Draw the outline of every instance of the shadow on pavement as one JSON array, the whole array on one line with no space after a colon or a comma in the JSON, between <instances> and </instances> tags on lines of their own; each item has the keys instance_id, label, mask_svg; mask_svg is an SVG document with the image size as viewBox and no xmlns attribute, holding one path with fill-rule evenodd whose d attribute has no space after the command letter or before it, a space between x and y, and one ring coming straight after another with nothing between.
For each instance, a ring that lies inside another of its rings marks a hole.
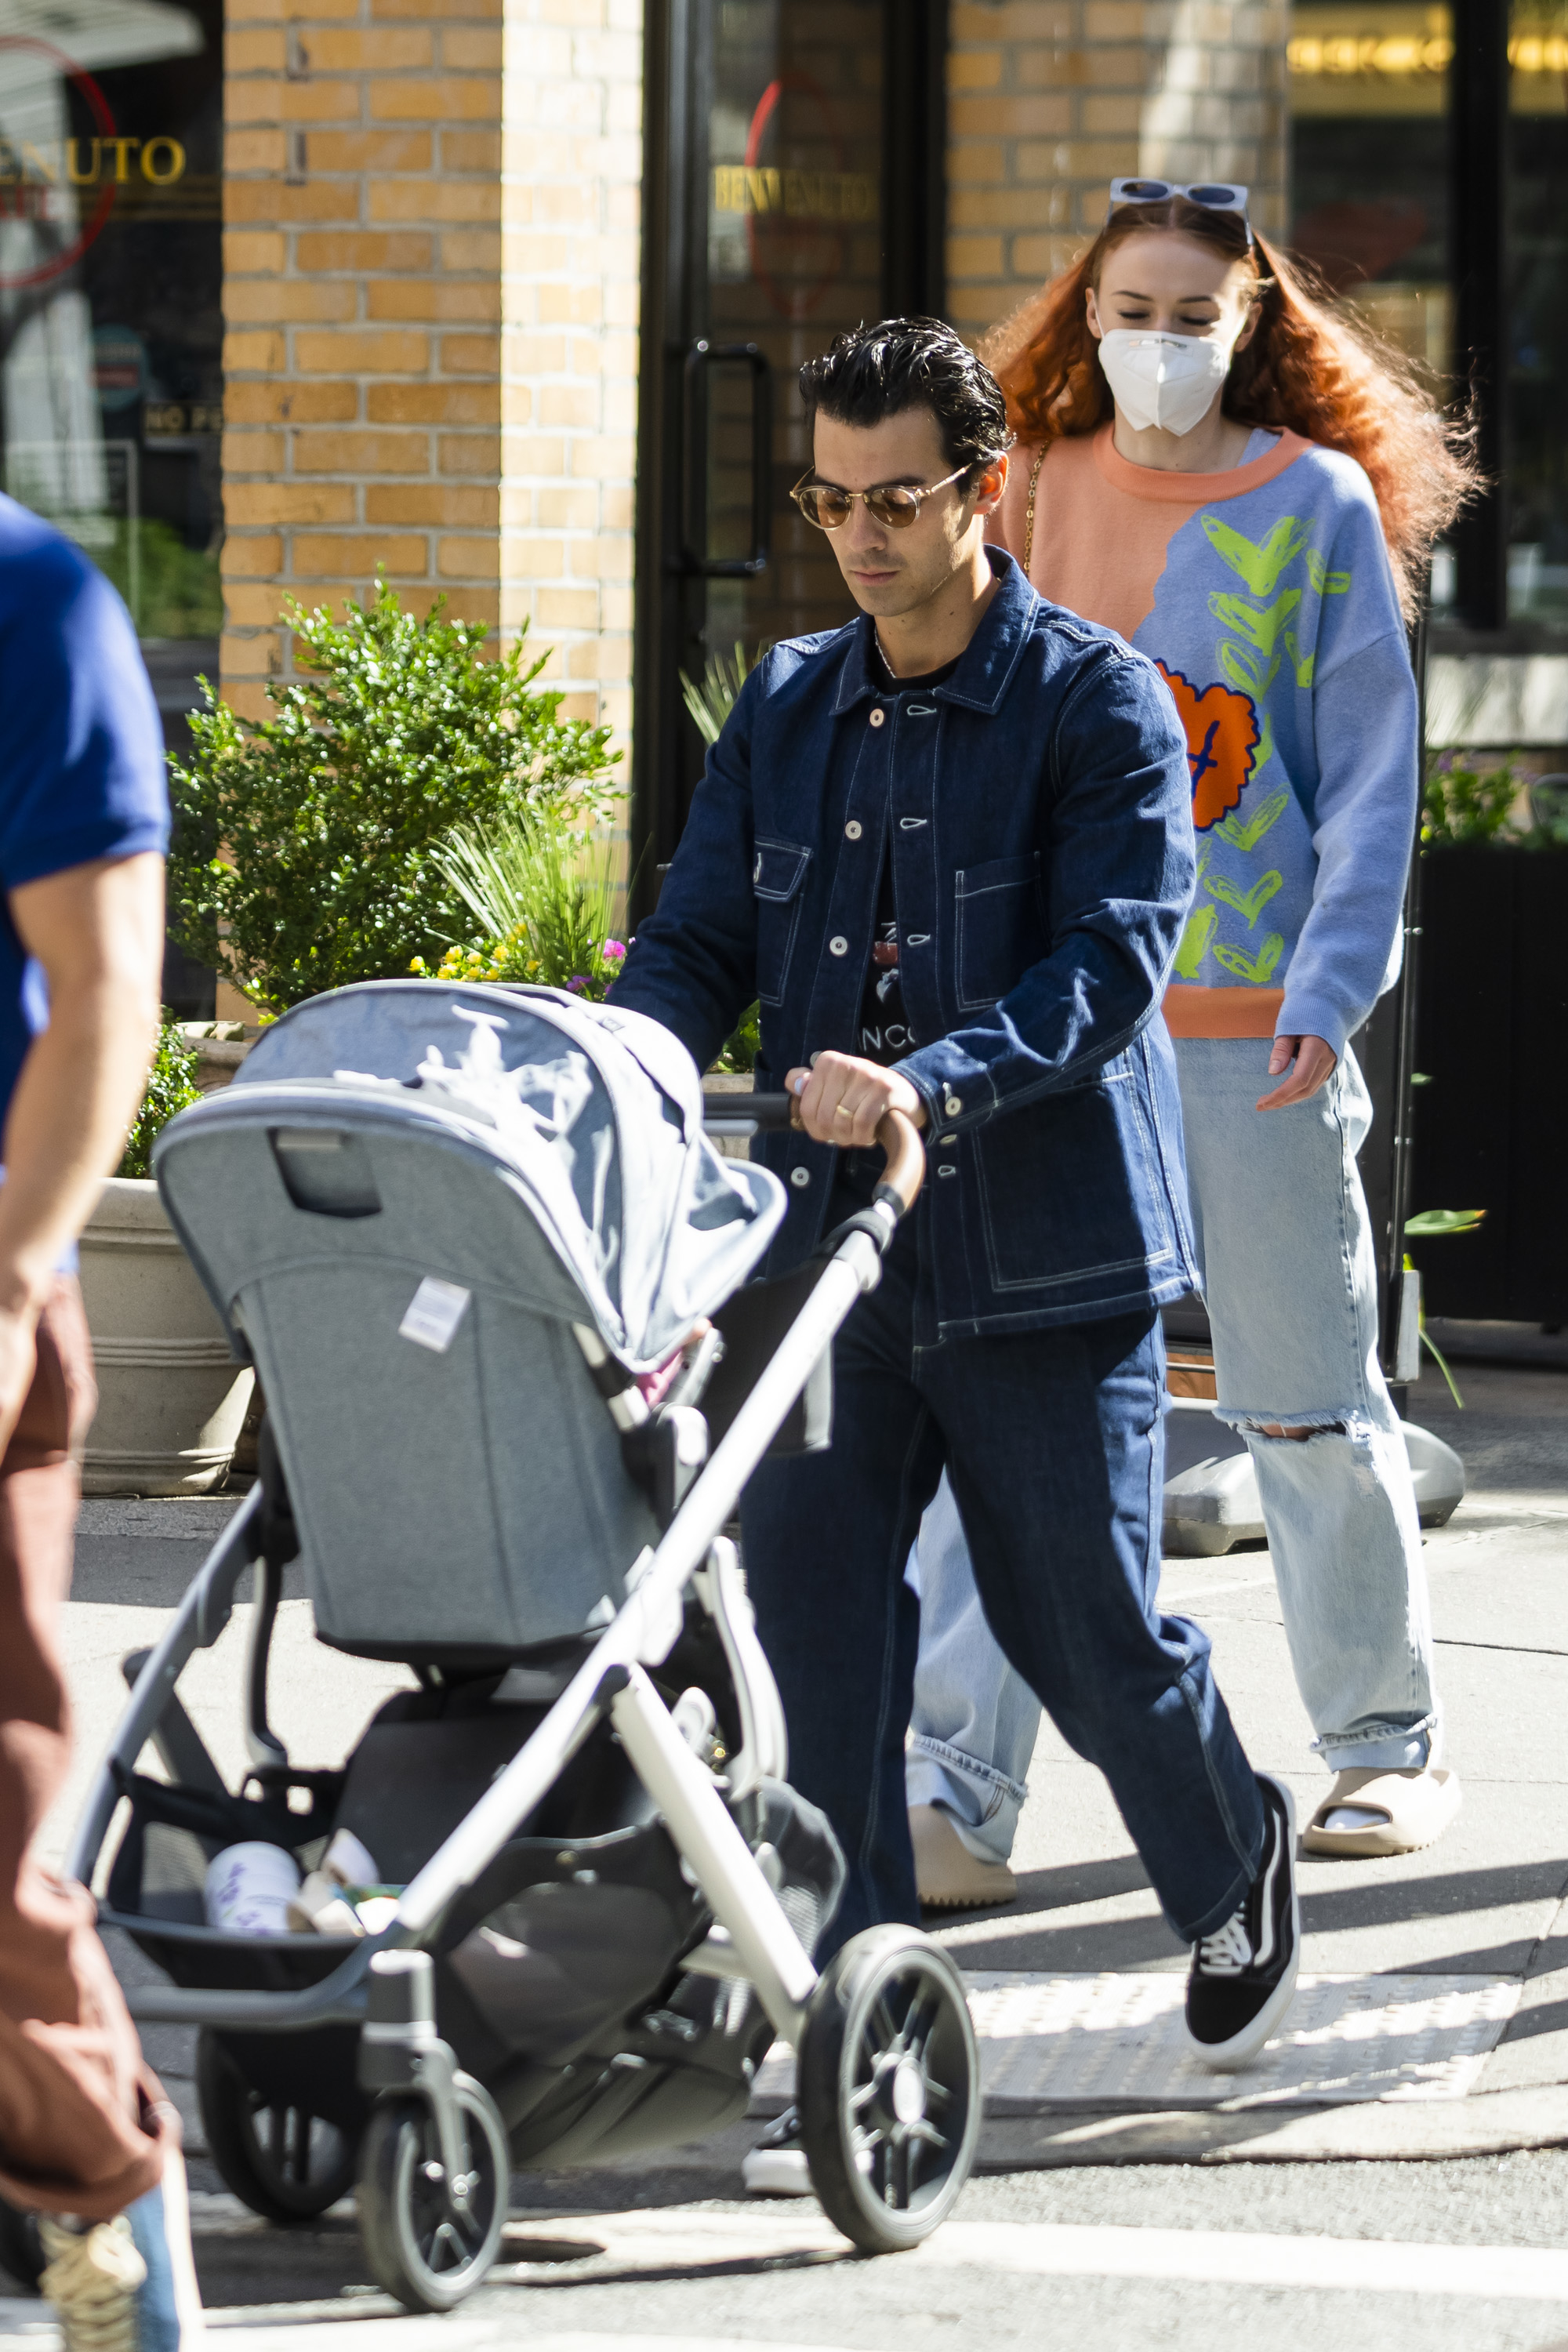
<instances>
[{"instance_id":1,"label":"shadow on pavement","mask_svg":"<svg viewBox=\"0 0 1568 2352\"><path fill-rule=\"evenodd\" d=\"M1159 1916L1036 1927L1027 1923L1071 1905L1106 1900L1148 1885L1141 1865L1129 1856L1121 1861L1027 1874L1016 1903L989 1913L965 1915L961 1960L966 1969L1026 1968L1047 1973L1146 1968L1183 1957L1185 1949ZM1352 1880L1362 1864L1310 1863L1314 1874L1325 1868L1334 1873L1337 1884L1304 1890L1301 1904L1303 1937L1557 1901L1568 1891L1568 1858L1553 1858L1534 1863L1390 1879ZM1520 1974L1520 1938L1507 1945L1411 1963L1412 1972ZM926 1925L940 1928L959 1926L951 1914L927 1916ZM974 1931L983 1923L996 1929L994 1940Z\"/></svg>"}]
</instances>

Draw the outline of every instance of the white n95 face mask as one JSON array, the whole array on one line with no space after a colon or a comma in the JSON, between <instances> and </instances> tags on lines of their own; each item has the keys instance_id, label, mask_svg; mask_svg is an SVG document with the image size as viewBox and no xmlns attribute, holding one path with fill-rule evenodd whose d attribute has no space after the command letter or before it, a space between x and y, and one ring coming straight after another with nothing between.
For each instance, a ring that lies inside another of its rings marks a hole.
<instances>
[{"instance_id":1,"label":"white n95 face mask","mask_svg":"<svg viewBox=\"0 0 1568 2352\"><path fill-rule=\"evenodd\" d=\"M1098 346L1100 362L1121 415L1135 431L1155 426L1181 436L1194 429L1206 415L1228 372L1236 338L1178 336L1137 330L1117 329L1104 332Z\"/></svg>"}]
</instances>

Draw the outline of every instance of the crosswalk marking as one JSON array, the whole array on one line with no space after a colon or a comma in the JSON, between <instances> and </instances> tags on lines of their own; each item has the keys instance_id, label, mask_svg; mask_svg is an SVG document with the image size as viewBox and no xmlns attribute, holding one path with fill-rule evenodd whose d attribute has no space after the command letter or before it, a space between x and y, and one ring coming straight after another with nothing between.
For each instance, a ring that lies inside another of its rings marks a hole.
<instances>
[{"instance_id":1,"label":"crosswalk marking","mask_svg":"<svg viewBox=\"0 0 1568 2352\"><path fill-rule=\"evenodd\" d=\"M331 2301L213 2310L207 2326L249 2352L472 2352L514 2343L521 2307L517 2297L549 2263L552 2291L635 2282L644 2272L686 2273L693 2284L710 2268L742 2263L829 2263L858 2259L814 2202L785 2210L718 2211L698 2208L515 2220L508 2227L501 2264L474 2302L448 2318L395 2317L386 2298L348 2294ZM914 2252L889 2262L889 2280L908 2278L910 2270L1089 2279L1568 2304L1568 2249L1421 2243L1229 2231L953 2221ZM530 2326L528 2352L833 2352L831 2348L657 2332L536 2333ZM26 2352L54 2352L59 2338L46 2305L0 2299L0 2342Z\"/></svg>"},{"instance_id":2,"label":"crosswalk marking","mask_svg":"<svg viewBox=\"0 0 1568 2352\"><path fill-rule=\"evenodd\" d=\"M1132 2228L1124 2226L968 2222L952 2221L900 2263L944 2269L972 2266L1022 2274L1150 2279L1568 2302L1568 2250L1409 2243L1237 2231ZM577 2224L552 2221L549 2234L594 2240L617 2271L670 2264L696 2269L721 2261L843 2254L848 2250L813 2205L794 2215L709 2213L694 2210L585 2217ZM531 2225L513 2225L509 2231L507 2252L515 2257L525 2246Z\"/></svg>"},{"instance_id":3,"label":"crosswalk marking","mask_svg":"<svg viewBox=\"0 0 1568 2352\"><path fill-rule=\"evenodd\" d=\"M1521 1979L1470 1974L1302 1974L1287 2019L1263 2052L1239 2073L1212 2074L1191 2058L1183 2022L1185 1979L1169 1972L969 1971L966 1979L980 2051L986 2114L1024 2116L1073 2107L1152 2112L1256 2105L1308 2106L1460 2100L1473 2090L1521 1997ZM784 2106L793 2096L794 2053L775 2043L753 2085L753 2113ZM948 1947L995 1935L994 1920L945 1931Z\"/></svg>"}]
</instances>

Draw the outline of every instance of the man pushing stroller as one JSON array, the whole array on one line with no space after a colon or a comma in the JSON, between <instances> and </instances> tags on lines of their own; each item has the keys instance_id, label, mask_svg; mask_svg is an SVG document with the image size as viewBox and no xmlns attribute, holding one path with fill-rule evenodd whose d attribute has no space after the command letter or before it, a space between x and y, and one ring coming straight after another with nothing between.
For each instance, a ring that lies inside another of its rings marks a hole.
<instances>
[{"instance_id":1,"label":"man pushing stroller","mask_svg":"<svg viewBox=\"0 0 1568 2352\"><path fill-rule=\"evenodd\" d=\"M815 462L792 495L832 545L861 616L843 629L773 647L751 675L710 761L657 912L642 923L614 1001L664 1022L705 1067L752 996L761 1000L758 1090L781 1081L798 1100L799 1129L764 1146L791 1198L768 1271L787 1272L868 1201L881 1164L871 1138L889 1107L925 1130L929 1182L835 1349L835 1441L826 1454L765 1461L748 1486L742 1515L750 1593L786 1708L795 1785L830 1816L850 1866L836 1940L879 1921L919 1919L903 1778L919 1612L903 1571L921 1517L946 1466L992 1630L1074 1748L1103 1769L1169 1921L1193 1949L1184 2015L1193 2053L1214 2068L1243 2065L1289 2009L1299 1960L1292 1802L1284 1784L1250 1769L1213 1676L1207 1636L1158 1608L1163 1360L1158 1307L1194 1286L1173 1055L1156 1014L1195 877L1185 744L1157 670L1110 634L1040 600L1010 558L983 537L1007 476L1005 407L994 380L949 328L905 319L846 334L802 372ZM791 2162L788 2118L775 2152L782 2188Z\"/></svg>"}]
</instances>

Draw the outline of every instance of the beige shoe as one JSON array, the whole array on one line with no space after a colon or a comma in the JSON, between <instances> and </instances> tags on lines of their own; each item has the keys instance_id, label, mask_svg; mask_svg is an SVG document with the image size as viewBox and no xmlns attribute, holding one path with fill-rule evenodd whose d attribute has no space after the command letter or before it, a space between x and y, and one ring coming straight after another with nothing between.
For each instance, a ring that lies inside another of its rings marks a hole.
<instances>
[{"instance_id":1,"label":"beige shoe","mask_svg":"<svg viewBox=\"0 0 1568 2352\"><path fill-rule=\"evenodd\" d=\"M54 2306L66 2352L142 2352L142 2336L139 2323L138 2298L148 2279L148 2265L135 2245L130 2220L123 2213L113 2220L77 2231L47 2215L39 2218L40 2238L49 2260L37 2283L41 2296Z\"/></svg>"},{"instance_id":2,"label":"beige shoe","mask_svg":"<svg viewBox=\"0 0 1568 2352\"><path fill-rule=\"evenodd\" d=\"M939 1806L918 1805L910 1807L909 1815L920 1901L924 1907L945 1910L968 1910L1011 1903L1017 1895L1016 1880L1006 1864L981 1861L972 1854L960 1837L948 1812Z\"/></svg>"},{"instance_id":3,"label":"beige shoe","mask_svg":"<svg viewBox=\"0 0 1568 2352\"><path fill-rule=\"evenodd\" d=\"M1462 1800L1458 1776L1450 1768L1429 1765L1419 1769L1388 1770L1379 1768L1350 1768L1341 1772L1309 1822L1300 1841L1304 1852L1345 1859L1385 1857L1420 1851L1436 1843L1458 1814Z\"/></svg>"}]
</instances>

